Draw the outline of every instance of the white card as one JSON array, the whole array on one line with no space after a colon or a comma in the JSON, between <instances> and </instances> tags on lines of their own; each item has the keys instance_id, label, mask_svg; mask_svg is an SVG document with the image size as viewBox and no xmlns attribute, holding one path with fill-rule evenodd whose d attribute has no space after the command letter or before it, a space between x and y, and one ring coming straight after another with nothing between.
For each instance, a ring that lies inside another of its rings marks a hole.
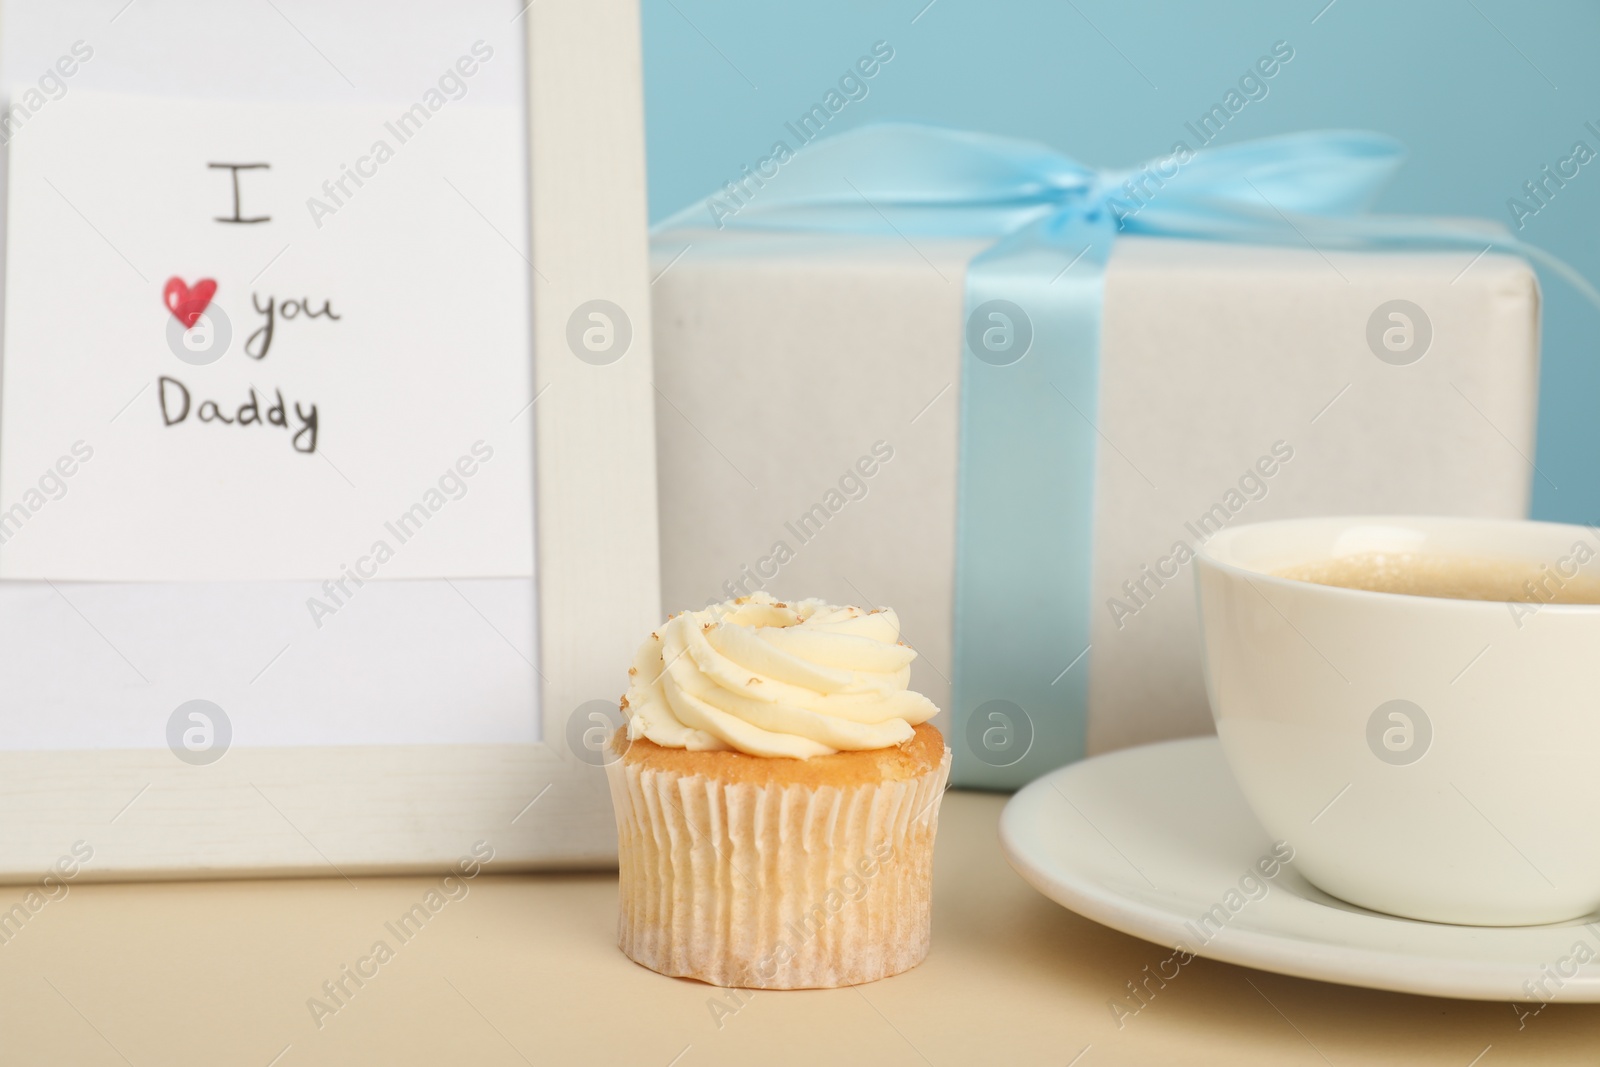
<instances>
[{"instance_id":1,"label":"white card","mask_svg":"<svg viewBox=\"0 0 1600 1067\"><path fill-rule=\"evenodd\" d=\"M344 580L458 577L533 576L532 387L524 125L516 107L467 99L482 68L517 61L479 42L442 81L418 84L414 106L281 100L216 102L73 91L43 106L9 137L3 383L0 399L0 577L122 581Z\"/></svg>"}]
</instances>

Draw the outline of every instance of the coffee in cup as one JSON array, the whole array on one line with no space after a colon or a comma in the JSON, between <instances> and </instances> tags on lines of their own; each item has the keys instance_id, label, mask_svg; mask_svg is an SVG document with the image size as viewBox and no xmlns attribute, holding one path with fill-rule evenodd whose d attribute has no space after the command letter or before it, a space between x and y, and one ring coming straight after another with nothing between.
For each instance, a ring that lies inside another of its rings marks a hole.
<instances>
[{"instance_id":1,"label":"coffee in cup","mask_svg":"<svg viewBox=\"0 0 1600 1067\"><path fill-rule=\"evenodd\" d=\"M1417 596L1503 602L1600 604L1600 576L1582 573L1576 566L1566 578L1553 571L1550 564L1515 558L1434 555L1408 552L1393 553L1365 552L1314 560L1274 570L1275 576L1343 588Z\"/></svg>"},{"instance_id":2,"label":"coffee in cup","mask_svg":"<svg viewBox=\"0 0 1600 1067\"><path fill-rule=\"evenodd\" d=\"M1588 527L1516 521L1379 517L1293 520L1231 527L1213 536L1197 555L1203 665L1219 740L1240 789L1270 838L1292 844L1300 873L1330 895L1370 909L1422 920L1475 925L1523 925L1570 920L1600 911L1600 789L1594 786L1600 739L1600 540Z\"/></svg>"}]
</instances>

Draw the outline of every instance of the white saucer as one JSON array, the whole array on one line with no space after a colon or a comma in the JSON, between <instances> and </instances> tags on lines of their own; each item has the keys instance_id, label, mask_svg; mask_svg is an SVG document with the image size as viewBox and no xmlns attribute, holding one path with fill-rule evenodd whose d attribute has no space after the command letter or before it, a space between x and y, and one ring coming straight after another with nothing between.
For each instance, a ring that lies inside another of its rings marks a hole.
<instances>
[{"instance_id":1,"label":"white saucer","mask_svg":"<svg viewBox=\"0 0 1600 1067\"><path fill-rule=\"evenodd\" d=\"M1153 744L1100 756L1057 770L1024 788L1005 806L1000 825L1002 845L1013 868L1044 895L1097 922L1170 948L1180 945L1196 955L1296 976L1402 992L1482 1000L1600 1002L1600 914L1566 924L1509 928L1462 927L1415 921L1375 913L1332 898L1312 886L1288 863L1270 880L1264 897L1254 881L1244 884L1259 900L1238 891L1241 882L1274 847L1241 798L1214 737ZM1200 917L1209 911L1217 915L1201 930Z\"/></svg>"}]
</instances>

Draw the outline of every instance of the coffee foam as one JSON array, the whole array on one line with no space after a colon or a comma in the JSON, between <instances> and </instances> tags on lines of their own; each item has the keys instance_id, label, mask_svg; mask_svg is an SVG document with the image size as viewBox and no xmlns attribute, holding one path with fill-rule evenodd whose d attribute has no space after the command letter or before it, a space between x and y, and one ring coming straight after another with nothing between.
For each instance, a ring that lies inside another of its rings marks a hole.
<instances>
[{"instance_id":1,"label":"coffee foam","mask_svg":"<svg viewBox=\"0 0 1600 1067\"><path fill-rule=\"evenodd\" d=\"M1403 553L1362 553L1342 556L1276 569L1273 575L1317 584L1361 590L1440 598L1506 602L1600 604L1600 577L1580 573L1567 578L1547 565L1524 559Z\"/></svg>"}]
</instances>

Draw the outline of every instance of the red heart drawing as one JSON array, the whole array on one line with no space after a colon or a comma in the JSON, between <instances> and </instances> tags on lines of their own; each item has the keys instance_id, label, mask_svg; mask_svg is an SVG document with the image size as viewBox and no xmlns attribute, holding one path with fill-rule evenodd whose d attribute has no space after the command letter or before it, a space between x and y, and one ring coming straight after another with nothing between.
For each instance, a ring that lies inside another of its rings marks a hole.
<instances>
[{"instance_id":1,"label":"red heart drawing","mask_svg":"<svg viewBox=\"0 0 1600 1067\"><path fill-rule=\"evenodd\" d=\"M166 281L163 294L165 306L188 330L194 326L211 301L217 288L217 283L212 278L201 279L191 288L180 277L174 276Z\"/></svg>"}]
</instances>

